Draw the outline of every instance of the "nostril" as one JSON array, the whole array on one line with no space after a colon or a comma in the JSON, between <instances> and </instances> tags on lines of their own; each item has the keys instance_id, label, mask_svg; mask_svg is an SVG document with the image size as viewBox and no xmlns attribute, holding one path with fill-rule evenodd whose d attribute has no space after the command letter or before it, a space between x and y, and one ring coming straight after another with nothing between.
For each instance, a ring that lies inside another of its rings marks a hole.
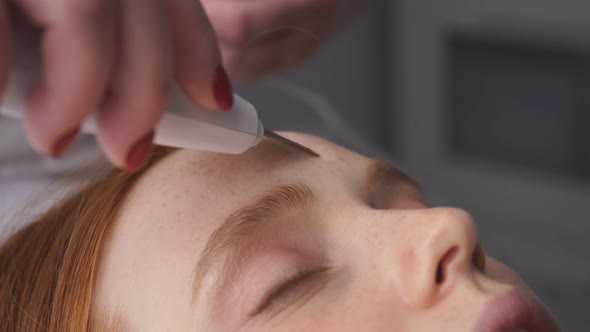
<instances>
[{"instance_id":1,"label":"nostril","mask_svg":"<svg viewBox=\"0 0 590 332\"><path fill-rule=\"evenodd\" d=\"M447 277L448 273L447 269L449 264L454 258L457 255L458 251L458 247L455 246L448 250L438 263L436 274L436 283L440 285L440 284L444 283Z\"/></svg>"}]
</instances>

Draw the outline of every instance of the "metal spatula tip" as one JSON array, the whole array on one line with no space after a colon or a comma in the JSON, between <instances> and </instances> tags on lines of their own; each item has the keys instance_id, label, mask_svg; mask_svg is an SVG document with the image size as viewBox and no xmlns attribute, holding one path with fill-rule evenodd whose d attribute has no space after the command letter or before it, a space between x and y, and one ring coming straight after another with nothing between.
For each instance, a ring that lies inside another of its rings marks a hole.
<instances>
[{"instance_id":1,"label":"metal spatula tip","mask_svg":"<svg viewBox=\"0 0 590 332\"><path fill-rule=\"evenodd\" d=\"M264 136L273 139L278 140L282 142L300 150L306 153L315 157L319 157L319 155L315 152L307 147L304 146L296 142L290 140L284 137L279 135L272 131L265 129L264 130Z\"/></svg>"}]
</instances>

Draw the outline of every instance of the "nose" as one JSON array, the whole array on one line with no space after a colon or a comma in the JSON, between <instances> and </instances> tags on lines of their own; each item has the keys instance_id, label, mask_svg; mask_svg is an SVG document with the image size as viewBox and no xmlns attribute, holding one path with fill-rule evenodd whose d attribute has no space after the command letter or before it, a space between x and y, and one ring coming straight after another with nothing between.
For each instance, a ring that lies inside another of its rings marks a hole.
<instances>
[{"instance_id":1,"label":"nose","mask_svg":"<svg viewBox=\"0 0 590 332\"><path fill-rule=\"evenodd\" d=\"M433 306L451 292L453 288L461 278L473 275L473 269L476 265L483 269L483 255L477 244L476 229L471 215L463 210L451 208L430 208L432 209L409 210L404 211L403 221L397 223L399 227L397 231L393 232L395 239L391 239L397 249L393 251L394 259L394 264L398 266L395 275L398 293L402 295L403 300L412 307L421 308L427 308Z\"/></svg>"}]
</instances>

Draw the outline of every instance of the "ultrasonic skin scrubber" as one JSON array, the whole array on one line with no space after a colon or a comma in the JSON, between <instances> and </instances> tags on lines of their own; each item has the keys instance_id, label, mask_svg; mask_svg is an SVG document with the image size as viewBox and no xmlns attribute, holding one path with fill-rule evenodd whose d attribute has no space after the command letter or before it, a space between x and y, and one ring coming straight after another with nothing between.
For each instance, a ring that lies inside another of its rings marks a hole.
<instances>
[{"instance_id":1,"label":"ultrasonic skin scrubber","mask_svg":"<svg viewBox=\"0 0 590 332\"><path fill-rule=\"evenodd\" d=\"M179 88L175 87L168 106L155 130L154 143L159 145L205 151L234 154L240 154L259 143L263 137L267 137L280 140L312 155L317 156L315 152L295 142L289 140L263 127L256 110L250 103L234 94L234 107L228 112L218 112L199 109L184 95ZM0 113L9 117L21 120L25 97L28 90L29 84L20 84L24 81L13 75L0 105ZM81 133L96 134L95 116L91 115L83 122Z\"/></svg>"}]
</instances>

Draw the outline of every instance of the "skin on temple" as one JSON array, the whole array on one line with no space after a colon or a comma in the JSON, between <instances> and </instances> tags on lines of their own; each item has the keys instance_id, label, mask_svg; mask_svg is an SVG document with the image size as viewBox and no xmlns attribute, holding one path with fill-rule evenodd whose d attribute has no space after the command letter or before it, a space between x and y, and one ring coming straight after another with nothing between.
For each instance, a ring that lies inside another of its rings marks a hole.
<instances>
[{"instance_id":1,"label":"skin on temple","mask_svg":"<svg viewBox=\"0 0 590 332\"><path fill-rule=\"evenodd\" d=\"M126 329L133 331L471 331L486 304L494 298L524 285L507 267L490 258L484 258L478 247L474 222L468 212L453 208L427 208L414 181L390 165L366 158L320 138L301 134L280 133L288 138L311 148L321 156L313 157L278 142L267 140L242 155L234 156L184 150L172 154L149 169L127 195L102 245L94 292L94 306L123 321Z\"/></svg>"}]
</instances>

